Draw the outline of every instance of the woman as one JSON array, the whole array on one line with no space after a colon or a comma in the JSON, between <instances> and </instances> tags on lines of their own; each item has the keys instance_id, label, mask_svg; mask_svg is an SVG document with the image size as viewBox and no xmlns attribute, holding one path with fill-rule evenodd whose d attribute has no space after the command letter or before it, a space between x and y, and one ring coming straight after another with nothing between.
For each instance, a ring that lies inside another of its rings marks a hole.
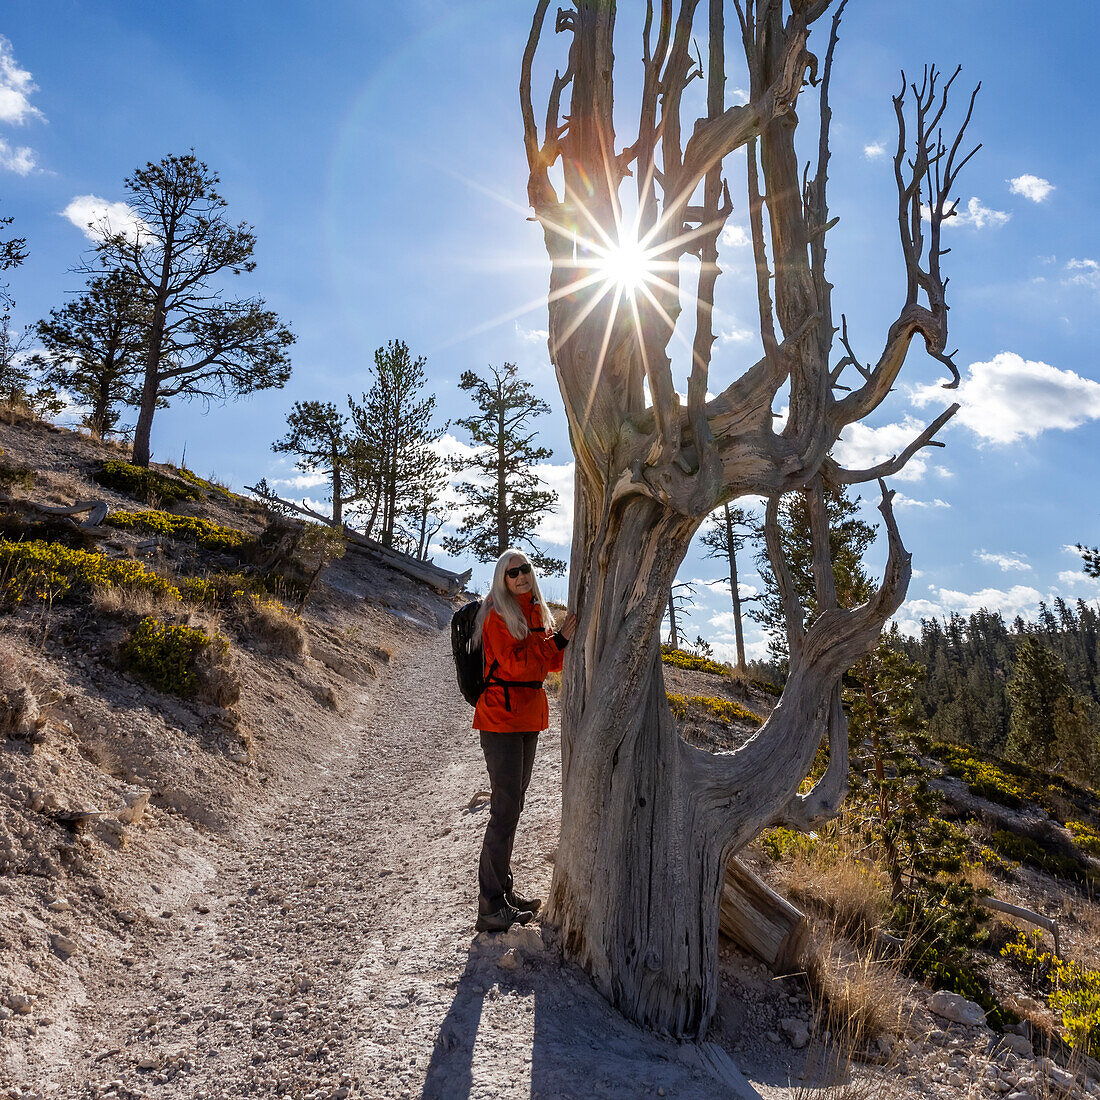
<instances>
[{"instance_id":1,"label":"woman","mask_svg":"<svg viewBox=\"0 0 1100 1100\"><path fill-rule=\"evenodd\" d=\"M479 731L491 785L490 814L479 862L479 913L476 924L477 931L504 931L514 923L526 923L540 907L541 900L524 898L514 892L510 862L515 832L531 776L539 732L548 726L549 708L542 682L548 673L562 669L564 649L576 628L576 617L570 612L557 633L528 557L520 550L508 549L497 560L490 595L483 601L474 624L474 640L483 646L487 686L476 704L473 727Z\"/></svg>"}]
</instances>

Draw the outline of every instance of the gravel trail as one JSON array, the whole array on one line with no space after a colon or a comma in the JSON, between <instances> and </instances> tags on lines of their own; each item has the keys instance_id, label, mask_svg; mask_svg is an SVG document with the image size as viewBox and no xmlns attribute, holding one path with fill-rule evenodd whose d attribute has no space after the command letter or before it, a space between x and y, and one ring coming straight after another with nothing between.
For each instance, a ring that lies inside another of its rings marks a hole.
<instances>
[{"instance_id":1,"label":"gravel trail","mask_svg":"<svg viewBox=\"0 0 1100 1100\"><path fill-rule=\"evenodd\" d=\"M456 691L447 631L424 630L418 642L395 656L387 677L350 708L343 740L219 858L209 876L169 898L154 928L137 927L122 957L104 963L101 983L73 1008L74 1051L33 1084L43 1096L167 1100L229 1100L245 1096L286 1096L301 1100L407 1097L453 1098L712 1097L726 1094L693 1049L647 1035L612 1012L577 969L566 965L537 924L500 936L474 935L477 854L486 818L487 777L469 709ZM549 883L561 801L557 713L551 729L543 738L515 849L517 888L544 896Z\"/></svg>"}]
</instances>

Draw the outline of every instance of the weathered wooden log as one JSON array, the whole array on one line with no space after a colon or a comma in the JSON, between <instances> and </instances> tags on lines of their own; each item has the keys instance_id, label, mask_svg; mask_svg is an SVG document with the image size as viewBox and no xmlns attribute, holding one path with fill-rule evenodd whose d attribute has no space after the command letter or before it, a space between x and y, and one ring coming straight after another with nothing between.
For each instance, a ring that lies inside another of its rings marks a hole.
<instances>
[{"instance_id":1,"label":"weathered wooden log","mask_svg":"<svg viewBox=\"0 0 1100 1100\"><path fill-rule=\"evenodd\" d=\"M994 911L1004 913L1038 926L1052 933L1055 955L1061 958L1058 924L1054 919L1029 909L1006 902L992 896L981 896L977 899L987 908Z\"/></svg>"},{"instance_id":2,"label":"weathered wooden log","mask_svg":"<svg viewBox=\"0 0 1100 1100\"><path fill-rule=\"evenodd\" d=\"M470 569L458 575L435 565L430 561L423 561L395 550L358 533L345 528L344 533L350 546L385 565L427 584L446 595L451 596L463 591L472 574Z\"/></svg>"},{"instance_id":3,"label":"weathered wooden log","mask_svg":"<svg viewBox=\"0 0 1100 1100\"><path fill-rule=\"evenodd\" d=\"M350 546L364 553L383 564L424 583L449 596L456 595L464 589L472 574L472 569L459 575L434 565L430 560L423 561L386 546L342 525L342 531ZM262 486L245 486L262 500L285 507L299 514L332 526L332 519L305 506L278 496Z\"/></svg>"},{"instance_id":4,"label":"weathered wooden log","mask_svg":"<svg viewBox=\"0 0 1100 1100\"><path fill-rule=\"evenodd\" d=\"M74 516L85 512L89 513L88 517L82 522L80 526L89 527L99 526L108 514L110 509L108 503L102 500L78 501L70 506L51 506L27 500L22 502L35 510L44 514L66 516Z\"/></svg>"},{"instance_id":5,"label":"weathered wooden log","mask_svg":"<svg viewBox=\"0 0 1100 1100\"><path fill-rule=\"evenodd\" d=\"M797 970L808 936L808 923L803 913L776 892L735 857L729 861L722 891L719 928L722 933L776 971L782 973Z\"/></svg>"}]
</instances>

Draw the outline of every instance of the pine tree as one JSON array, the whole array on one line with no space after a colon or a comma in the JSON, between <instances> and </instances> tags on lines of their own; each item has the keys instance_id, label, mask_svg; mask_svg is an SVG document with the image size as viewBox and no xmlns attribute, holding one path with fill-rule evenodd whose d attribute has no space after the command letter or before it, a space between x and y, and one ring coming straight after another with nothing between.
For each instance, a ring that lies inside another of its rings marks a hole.
<instances>
[{"instance_id":1,"label":"pine tree","mask_svg":"<svg viewBox=\"0 0 1100 1100\"><path fill-rule=\"evenodd\" d=\"M830 545L838 603L842 607L854 607L868 598L873 586L862 564L863 555L874 539L875 528L858 517L858 498L854 500L841 488L827 491L825 505L830 527ZM816 613L816 599L812 563L813 559L808 508L804 493L797 492L785 495L779 507L780 539L797 596L809 623ZM764 591L749 615L769 633L769 652L782 663L787 659L784 606L765 550L757 556L758 572L764 584Z\"/></svg>"},{"instance_id":2,"label":"pine tree","mask_svg":"<svg viewBox=\"0 0 1100 1100\"><path fill-rule=\"evenodd\" d=\"M1057 760L1059 724L1059 716L1071 703L1073 696L1063 661L1034 634L1023 639L1017 654L1015 669L1006 689L1012 706L1008 748L1009 754L1020 761L1050 769Z\"/></svg>"},{"instance_id":3,"label":"pine tree","mask_svg":"<svg viewBox=\"0 0 1100 1100\"><path fill-rule=\"evenodd\" d=\"M712 514L711 523L702 536L702 543L707 549L706 557L725 561L728 566L733 611L738 672L744 672L746 665L742 613L742 599L740 595L737 572L737 555L751 536L753 522L751 513L747 509L737 506L731 508L727 502L721 510Z\"/></svg>"},{"instance_id":4,"label":"pine tree","mask_svg":"<svg viewBox=\"0 0 1100 1100\"><path fill-rule=\"evenodd\" d=\"M349 399L352 422L362 448L361 457L365 471L365 499L370 508L365 527L367 535L373 535L377 524L377 538L387 547L403 541L400 524L409 516L417 514L423 503L418 499L425 460L423 452L437 440L446 428L432 426L436 400L435 395L422 395L427 382L424 356L413 359L406 343L392 339L387 345L376 350L372 370L374 382L359 404Z\"/></svg>"},{"instance_id":5,"label":"pine tree","mask_svg":"<svg viewBox=\"0 0 1100 1100\"><path fill-rule=\"evenodd\" d=\"M500 368L490 366L487 378L468 370L461 375L460 388L469 393L478 411L455 422L468 433L475 450L469 458L453 462L455 473L472 472L477 479L460 483L455 487L468 509L456 535L443 540L449 554L469 552L480 562L492 562L510 546L526 545L531 550L531 561L546 575L564 575L567 563L544 554L534 543L535 530L541 517L552 509L557 500L556 492L543 488L535 464L552 456L552 450L534 443L537 433L530 425L532 420L550 411L549 405L533 393L531 383L519 377L515 364L506 363Z\"/></svg>"},{"instance_id":6,"label":"pine tree","mask_svg":"<svg viewBox=\"0 0 1100 1100\"><path fill-rule=\"evenodd\" d=\"M21 332L11 327L11 314L5 313L0 318L0 402L6 407L10 423L14 423L17 413L46 418L56 414L65 406L56 389L40 376L35 358L27 354L32 334L29 328Z\"/></svg>"},{"instance_id":7,"label":"pine tree","mask_svg":"<svg viewBox=\"0 0 1100 1100\"><path fill-rule=\"evenodd\" d=\"M21 265L27 259L26 244L26 239L12 236L0 236L0 271L12 269ZM0 308L9 308L15 304L8 290L8 284L0 284ZM0 230L7 230L15 220L10 216L0 218Z\"/></svg>"},{"instance_id":8,"label":"pine tree","mask_svg":"<svg viewBox=\"0 0 1100 1100\"><path fill-rule=\"evenodd\" d=\"M1083 569L1086 575L1095 578L1100 578L1100 548L1094 547L1090 548L1078 543L1077 550L1081 553L1083 560Z\"/></svg>"},{"instance_id":9,"label":"pine tree","mask_svg":"<svg viewBox=\"0 0 1100 1100\"><path fill-rule=\"evenodd\" d=\"M322 473L328 478L333 526L340 526L344 521L344 508L363 499L361 446L356 438L347 431L349 416L340 413L332 402L312 401L296 402L287 418L288 432L284 437L272 444L272 450L278 453L290 453L297 456L296 467L305 473Z\"/></svg>"},{"instance_id":10,"label":"pine tree","mask_svg":"<svg viewBox=\"0 0 1100 1100\"><path fill-rule=\"evenodd\" d=\"M284 385L290 374L288 350L295 337L260 298L226 301L213 281L225 275L254 271L255 236L247 223L231 224L225 216L226 201L216 190L220 177L190 153L167 156L156 164L149 162L124 180L127 202L140 222L132 233L106 233L98 249L101 268L123 270L142 286L150 313L132 461L142 467L150 462L150 437L155 410L176 395L208 402ZM89 267L90 274L102 269Z\"/></svg>"},{"instance_id":11,"label":"pine tree","mask_svg":"<svg viewBox=\"0 0 1100 1100\"><path fill-rule=\"evenodd\" d=\"M119 405L137 405L141 395L136 383L142 368L151 314L142 284L125 270L116 270L92 277L85 292L36 324L37 335L44 348L45 379L64 390L80 405L88 409L84 423L100 439L116 429L120 415Z\"/></svg>"}]
</instances>

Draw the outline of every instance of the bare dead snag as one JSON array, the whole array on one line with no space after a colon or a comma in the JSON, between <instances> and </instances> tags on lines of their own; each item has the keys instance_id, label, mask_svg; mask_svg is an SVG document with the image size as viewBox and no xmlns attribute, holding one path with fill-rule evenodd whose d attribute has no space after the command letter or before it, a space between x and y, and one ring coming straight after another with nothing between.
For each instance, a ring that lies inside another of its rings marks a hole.
<instances>
[{"instance_id":1,"label":"bare dead snag","mask_svg":"<svg viewBox=\"0 0 1100 1100\"><path fill-rule=\"evenodd\" d=\"M839 684L844 671L872 648L884 623L904 598L911 570L883 483L881 506L890 549L879 591L861 608L837 607L822 493L830 486L874 480L898 472L919 448L930 446L956 407L936 418L901 454L868 470L845 470L829 456L843 428L876 410L893 386L914 337L958 379L947 345L947 316L939 227L955 211L951 191L970 154L959 153L973 105L950 145L941 137L950 81L929 67L920 86L904 81L894 101L900 131L895 169L906 296L877 363L864 367L854 353L842 318L843 356L833 365L832 286L826 277L827 235L837 222L828 212L829 86L845 0L734 0L751 87L747 104L727 106L724 98L723 0L646 0L637 133L620 148L613 123L615 8L601 0L573 0L558 11L552 29L567 39L565 58L549 85L542 128L535 107L534 64L546 26L550 0L537 0L519 82L530 199L550 259L549 340L577 461L570 600L580 619L562 679L563 820L547 915L560 926L566 951L585 966L605 995L636 1021L679 1036L702 1036L714 1010L719 898L729 859L771 821L808 826L837 810L846 790L849 760ZM716 507L750 493L769 500L769 551L786 606L792 670L781 701L757 735L734 753L709 754L681 742L665 696L657 633L672 582L698 524ZM723 167L744 149L763 356L709 399L718 244L731 208ZM810 494L818 616L806 627L774 527L780 496L796 489ZM686 408L673 385L671 348L681 320L683 262L700 259ZM801 176L795 148L796 107L807 84L816 87L819 126L816 169ZM707 80L707 114L684 125L684 89L697 77ZM798 789L824 736L831 758L822 779L804 796ZM815 22L832 11L822 61L808 46ZM780 432L773 428L775 397L789 385L789 415ZM860 375L853 389L841 381L850 366ZM701 30L709 31L706 49L692 51Z\"/></svg>"}]
</instances>

